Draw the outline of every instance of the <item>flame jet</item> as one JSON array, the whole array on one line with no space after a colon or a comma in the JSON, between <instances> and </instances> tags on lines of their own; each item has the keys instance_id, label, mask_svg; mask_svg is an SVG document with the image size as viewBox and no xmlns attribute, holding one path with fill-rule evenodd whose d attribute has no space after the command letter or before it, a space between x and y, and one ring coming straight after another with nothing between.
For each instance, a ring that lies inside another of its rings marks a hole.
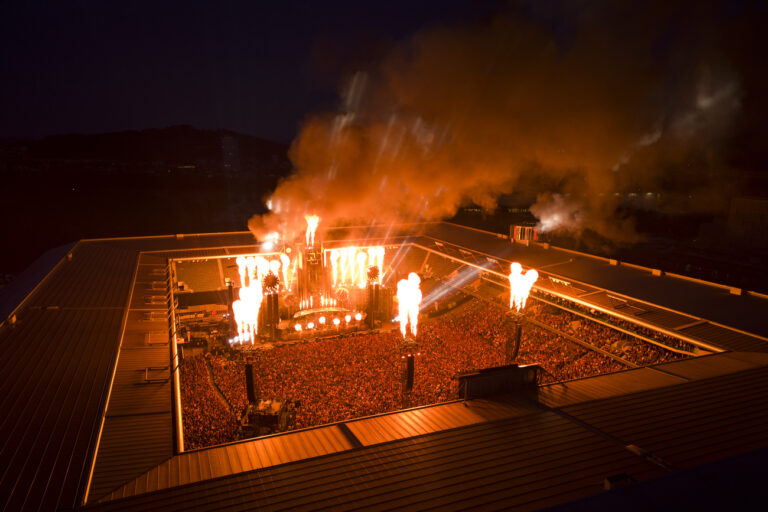
<instances>
[{"instance_id":1,"label":"flame jet","mask_svg":"<svg viewBox=\"0 0 768 512\"><path fill-rule=\"evenodd\" d=\"M315 237L315 233L319 223L320 219L317 215L306 215L305 218L307 223L306 238L306 243L308 247L314 246Z\"/></svg>"},{"instance_id":2,"label":"flame jet","mask_svg":"<svg viewBox=\"0 0 768 512\"><path fill-rule=\"evenodd\" d=\"M376 265L379 269L378 284L382 284L382 279L384 272L384 260L385 250L383 246L376 246L374 249Z\"/></svg>"},{"instance_id":3,"label":"flame jet","mask_svg":"<svg viewBox=\"0 0 768 512\"><path fill-rule=\"evenodd\" d=\"M357 261L357 274L358 286L361 288L365 287L367 277L366 275L366 271L367 253L362 250L357 253L356 259Z\"/></svg>"},{"instance_id":4,"label":"flame jet","mask_svg":"<svg viewBox=\"0 0 768 512\"><path fill-rule=\"evenodd\" d=\"M236 259L236 263L238 267L238 271L241 283L241 288L245 286L245 278L247 275L247 266L246 257L241 256Z\"/></svg>"},{"instance_id":5,"label":"flame jet","mask_svg":"<svg viewBox=\"0 0 768 512\"><path fill-rule=\"evenodd\" d=\"M345 274L346 264L348 252L346 248L342 248L339 252L339 258L340 282L342 285L345 284Z\"/></svg>"},{"instance_id":6,"label":"flame jet","mask_svg":"<svg viewBox=\"0 0 768 512\"><path fill-rule=\"evenodd\" d=\"M525 307L526 300L533 285L538 278L538 273L535 269L530 269L524 274L522 274L522 267L519 263L515 262L510 265L511 272L508 277L510 284L510 309L515 309L519 311Z\"/></svg>"},{"instance_id":7,"label":"flame jet","mask_svg":"<svg viewBox=\"0 0 768 512\"><path fill-rule=\"evenodd\" d=\"M338 250L335 249L330 251L330 259L332 271L332 276L333 284L334 288L337 284L338 277L337 279L338 267L339 259L340 255Z\"/></svg>"},{"instance_id":8,"label":"flame jet","mask_svg":"<svg viewBox=\"0 0 768 512\"><path fill-rule=\"evenodd\" d=\"M288 281L289 274L290 258L284 253L280 253L280 259L282 263L283 277L283 284L286 290L290 289L289 284L289 279Z\"/></svg>"},{"instance_id":9,"label":"flame jet","mask_svg":"<svg viewBox=\"0 0 768 512\"><path fill-rule=\"evenodd\" d=\"M239 293L239 300L234 301L232 306L239 337L241 343L247 337L253 345L255 336L258 332L258 316L263 298L263 292L261 280L259 274L259 258L247 257L237 257L236 262L240 273L241 287ZM261 258L268 268L269 264L266 259Z\"/></svg>"},{"instance_id":10,"label":"flame jet","mask_svg":"<svg viewBox=\"0 0 768 512\"><path fill-rule=\"evenodd\" d=\"M255 277L260 280L269 272L269 262L266 258L259 256L254 259L255 264L257 272Z\"/></svg>"},{"instance_id":11,"label":"flame jet","mask_svg":"<svg viewBox=\"0 0 768 512\"><path fill-rule=\"evenodd\" d=\"M415 272L411 272L407 279L400 280L397 285L397 293L400 329L404 339L406 336L406 328L410 323L410 334L415 337L417 334L419 309L422 299L422 293L420 289L420 278Z\"/></svg>"},{"instance_id":12,"label":"flame jet","mask_svg":"<svg viewBox=\"0 0 768 512\"><path fill-rule=\"evenodd\" d=\"M385 251L384 246L361 247L349 246L339 248L329 249L326 261L330 261L332 286L345 285L349 284L364 287L367 282L367 273L368 267L376 265L379 269L378 284L382 283L383 266Z\"/></svg>"}]
</instances>

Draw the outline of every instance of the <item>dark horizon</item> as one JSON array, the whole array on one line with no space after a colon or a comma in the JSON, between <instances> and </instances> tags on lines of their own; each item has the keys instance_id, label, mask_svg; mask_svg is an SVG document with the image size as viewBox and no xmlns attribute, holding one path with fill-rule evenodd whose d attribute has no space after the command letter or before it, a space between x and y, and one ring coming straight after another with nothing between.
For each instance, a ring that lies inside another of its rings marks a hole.
<instances>
[{"instance_id":1,"label":"dark horizon","mask_svg":"<svg viewBox=\"0 0 768 512\"><path fill-rule=\"evenodd\" d=\"M501 197L521 197L543 230L563 233L600 254L658 235L677 243L731 245L730 235L742 243L754 242L761 213L745 204L731 223L733 198L768 197L764 117L768 76L763 61L765 6L755 1L652 2L639 7L602 3L574 6L564 1L454 1L411 4L399 1L385 5L292 3L269 6L248 3L211 6L195 3L4 5L0 8L0 59L5 79L0 82L0 141L33 140L32 151L11 147L0 161L6 184L2 214L36 226L54 224L48 235L25 246L31 255L65 241L99 235L239 229L247 225L257 237L279 225L289 232L303 229L307 212L321 216L328 225L359 217L371 222L455 218L468 203L492 212ZM241 174L226 165L222 138L193 132L223 130L278 143L258 151L243 145ZM63 151L37 151L57 136L74 143ZM193 127L188 136L143 136L185 126ZM473 219L505 232L509 219ZM279 214L267 213L268 198L283 206ZM8 231L25 236L26 227L17 224ZM15 254L17 270L29 257ZM631 195L654 200L626 202ZM33 193L43 208L27 199Z\"/></svg>"},{"instance_id":2,"label":"dark horizon","mask_svg":"<svg viewBox=\"0 0 768 512\"><path fill-rule=\"evenodd\" d=\"M61 5L7 4L0 8L0 61L5 69L0 91L4 109L0 122L0 138L41 138L48 135L75 133L91 134L189 124L201 129L226 129L288 144L294 138L305 115L315 111L336 109L339 82L352 66L366 62L425 25L478 13L486 8L459 0L450 2L390 3L385 6L340 3L319 5L303 1L269 6L250 2L219 6L190 2L134 2L125 6L91 2Z\"/></svg>"}]
</instances>

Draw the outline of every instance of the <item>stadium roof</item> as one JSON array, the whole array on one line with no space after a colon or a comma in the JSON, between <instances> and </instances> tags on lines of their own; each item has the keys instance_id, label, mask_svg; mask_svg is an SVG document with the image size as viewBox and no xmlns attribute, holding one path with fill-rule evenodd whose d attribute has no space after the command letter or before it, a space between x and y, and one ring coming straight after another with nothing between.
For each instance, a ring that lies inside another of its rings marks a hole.
<instances>
[{"instance_id":1,"label":"stadium roof","mask_svg":"<svg viewBox=\"0 0 768 512\"><path fill-rule=\"evenodd\" d=\"M237 254L255 250L250 233L211 234L80 241L63 254L39 263L34 272L44 279L27 279L28 292L9 310L0 328L0 411L0 505L7 510L110 509L258 508L384 508L543 507L598 493L606 477L624 473L639 481L768 446L768 367L765 317L768 301L761 295L681 278L544 245L513 245L503 236L443 223L401 227L421 234L397 237L382 229L365 230L360 237L387 237L391 243L405 242L502 276L512 259L541 270L540 289L696 342L713 351L733 351L540 388L538 400L503 398L492 401L454 402L201 450L181 452L173 423L167 312L167 258ZM325 236L341 238L350 230L332 230Z\"/></svg>"}]
</instances>

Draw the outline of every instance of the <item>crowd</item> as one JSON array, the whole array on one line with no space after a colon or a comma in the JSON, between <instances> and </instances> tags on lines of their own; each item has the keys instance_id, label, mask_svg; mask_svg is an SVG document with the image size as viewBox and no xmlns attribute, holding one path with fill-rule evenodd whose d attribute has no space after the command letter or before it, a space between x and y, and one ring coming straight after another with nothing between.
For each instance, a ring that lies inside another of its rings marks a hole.
<instances>
[{"instance_id":1,"label":"crowd","mask_svg":"<svg viewBox=\"0 0 768 512\"><path fill-rule=\"evenodd\" d=\"M189 448L233 440L236 434L237 414L246 407L245 362L253 363L256 397L298 401L294 428L301 428L396 410L402 407L401 380L404 367L400 332L394 331L362 334L290 344L276 344L268 349L258 348L226 354L207 354L213 381L232 407L232 413L216 395L206 374L205 360L200 356L185 360L181 370L185 436ZM427 405L457 398L456 373L504 364L505 344L512 335L512 326L504 320L508 308L478 300L473 300L444 315L422 321L417 339L419 354L415 362L415 380L409 406ZM628 367L618 361L574 343L552 332L528 323L524 325L518 361L523 364L538 363L544 368L542 383L557 382L616 371ZM639 365L661 362L681 356L553 307L530 303L527 315Z\"/></svg>"},{"instance_id":2,"label":"crowd","mask_svg":"<svg viewBox=\"0 0 768 512\"><path fill-rule=\"evenodd\" d=\"M209 378L204 356L186 357L181 364L181 380L182 416L185 444L185 449L193 449L223 443L233 440L236 433L237 424L235 418L217 396Z\"/></svg>"},{"instance_id":3,"label":"crowd","mask_svg":"<svg viewBox=\"0 0 768 512\"><path fill-rule=\"evenodd\" d=\"M588 316L638 334L647 338L652 339L658 343L674 349L683 351L693 354L698 354L699 350L696 346L674 337L666 335L607 314L560 298L553 295L545 294L547 299L552 302L563 306L563 307L577 311ZM563 309L557 308L556 311L566 313Z\"/></svg>"},{"instance_id":4,"label":"crowd","mask_svg":"<svg viewBox=\"0 0 768 512\"><path fill-rule=\"evenodd\" d=\"M531 312L536 319L608 352L618 356L637 365L642 366L676 360L685 357L683 354L664 349L656 345L639 340L624 333L560 309L541 303L531 304Z\"/></svg>"}]
</instances>

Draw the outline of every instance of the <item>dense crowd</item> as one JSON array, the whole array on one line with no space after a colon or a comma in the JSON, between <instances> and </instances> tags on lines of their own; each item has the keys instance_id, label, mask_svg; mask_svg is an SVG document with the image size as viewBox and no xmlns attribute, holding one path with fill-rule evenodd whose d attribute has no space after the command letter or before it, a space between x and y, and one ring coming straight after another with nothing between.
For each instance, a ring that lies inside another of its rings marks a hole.
<instances>
[{"instance_id":1,"label":"dense crowd","mask_svg":"<svg viewBox=\"0 0 768 512\"><path fill-rule=\"evenodd\" d=\"M185 449L193 449L222 443L233 440L236 433L236 419L218 397L210 382L205 360L202 356L185 358L181 365L181 378L182 418L184 433Z\"/></svg>"},{"instance_id":2,"label":"dense crowd","mask_svg":"<svg viewBox=\"0 0 768 512\"><path fill-rule=\"evenodd\" d=\"M651 343L640 341L633 337L621 332L563 310L541 303L531 305L531 312L536 319L593 345L599 348L640 366L671 361L686 357L682 354L665 349Z\"/></svg>"},{"instance_id":3,"label":"dense crowd","mask_svg":"<svg viewBox=\"0 0 768 512\"><path fill-rule=\"evenodd\" d=\"M188 358L182 366L182 390L185 436L188 447L202 446L233 440L236 433L237 414L247 406L244 364L253 363L256 397L298 400L294 428L301 428L396 410L403 406L401 386L404 363L400 332L394 331L363 334L235 351L228 354L206 354L211 373L209 378L203 356ZM426 405L457 398L456 373L504 364L505 344L513 335L512 326L505 318L506 309L500 305L474 300L436 318L422 320L419 332L414 386L409 401L410 406ZM574 343L552 332L528 323L524 326L518 361L522 363L538 363L544 368L543 383L563 381L621 370L628 367L618 361ZM683 356L630 337L602 325L552 307L531 303L527 315L638 365L652 364ZM224 405L213 389L211 381L218 387L234 413Z\"/></svg>"},{"instance_id":4,"label":"dense crowd","mask_svg":"<svg viewBox=\"0 0 768 512\"><path fill-rule=\"evenodd\" d=\"M633 323L629 322L596 310L582 306L573 302L562 299L553 295L545 294L547 300L571 310L578 311L583 314L601 321L629 331L653 340L660 344L692 354L696 354L700 353L699 349L695 346L680 339L660 333ZM566 313L563 309L557 307L556 311Z\"/></svg>"}]
</instances>

